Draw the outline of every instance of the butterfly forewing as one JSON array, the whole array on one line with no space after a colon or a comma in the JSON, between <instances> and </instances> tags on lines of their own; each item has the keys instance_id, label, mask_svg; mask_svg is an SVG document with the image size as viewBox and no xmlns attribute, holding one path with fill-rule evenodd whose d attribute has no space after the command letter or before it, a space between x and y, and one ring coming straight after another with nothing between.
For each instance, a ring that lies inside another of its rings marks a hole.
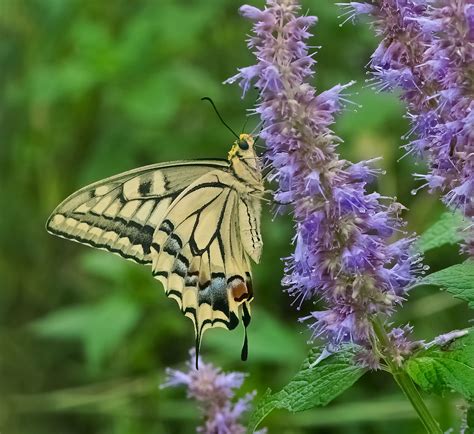
<instances>
[{"instance_id":1,"label":"butterfly forewing","mask_svg":"<svg viewBox=\"0 0 474 434\"><path fill-rule=\"evenodd\" d=\"M150 255L154 232L174 200L185 188L205 174L217 168L226 169L229 163L224 160L204 160L152 165L126 172L98 182L79 190L60 204L49 218L47 224L48 231L56 235L98 248L107 250L142 264L151 264L152 260Z\"/></svg>"}]
</instances>

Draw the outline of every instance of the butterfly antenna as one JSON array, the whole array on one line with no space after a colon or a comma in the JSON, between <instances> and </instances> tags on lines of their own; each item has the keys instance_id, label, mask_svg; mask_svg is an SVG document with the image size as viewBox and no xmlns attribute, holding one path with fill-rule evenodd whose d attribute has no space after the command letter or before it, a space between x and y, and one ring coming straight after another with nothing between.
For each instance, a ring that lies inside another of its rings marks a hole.
<instances>
[{"instance_id":1,"label":"butterfly antenna","mask_svg":"<svg viewBox=\"0 0 474 434\"><path fill-rule=\"evenodd\" d=\"M220 120L225 127L238 139L239 139L239 137L229 125L225 122L220 114L211 98L207 97L204 97L200 99L203 101L209 101L217 115Z\"/></svg>"},{"instance_id":2,"label":"butterfly antenna","mask_svg":"<svg viewBox=\"0 0 474 434\"><path fill-rule=\"evenodd\" d=\"M255 137L255 141L254 139L254 144L256 144L260 138L260 135L264 127L263 122L264 121L262 121L258 123L254 129L251 134ZM256 133L257 129L259 129L258 134L255 136L255 131Z\"/></svg>"},{"instance_id":3,"label":"butterfly antenna","mask_svg":"<svg viewBox=\"0 0 474 434\"><path fill-rule=\"evenodd\" d=\"M250 134L255 135L256 131L259 130L258 133L260 134L263 129L263 123L265 122L261 121L255 126L255 127L252 132L252 133Z\"/></svg>"},{"instance_id":4,"label":"butterfly antenna","mask_svg":"<svg viewBox=\"0 0 474 434\"><path fill-rule=\"evenodd\" d=\"M248 116L245 120L244 124L242 128L241 133L243 133L248 122Z\"/></svg>"}]
</instances>

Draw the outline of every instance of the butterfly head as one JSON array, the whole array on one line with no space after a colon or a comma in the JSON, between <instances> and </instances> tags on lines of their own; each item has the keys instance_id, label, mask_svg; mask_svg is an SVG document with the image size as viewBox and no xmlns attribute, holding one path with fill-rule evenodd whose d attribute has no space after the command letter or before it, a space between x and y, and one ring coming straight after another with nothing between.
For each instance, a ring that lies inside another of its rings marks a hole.
<instances>
[{"instance_id":1,"label":"butterfly head","mask_svg":"<svg viewBox=\"0 0 474 434\"><path fill-rule=\"evenodd\" d=\"M228 155L228 160L231 161L234 157L247 158L254 155L253 144L254 146L254 140L252 135L243 133L239 135L239 137L234 143Z\"/></svg>"}]
</instances>

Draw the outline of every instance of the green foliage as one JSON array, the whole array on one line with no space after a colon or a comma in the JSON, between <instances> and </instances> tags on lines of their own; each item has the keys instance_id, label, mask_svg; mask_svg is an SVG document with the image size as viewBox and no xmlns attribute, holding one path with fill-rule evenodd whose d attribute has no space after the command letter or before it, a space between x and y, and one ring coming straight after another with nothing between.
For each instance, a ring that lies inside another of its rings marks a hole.
<instances>
[{"instance_id":1,"label":"green foliage","mask_svg":"<svg viewBox=\"0 0 474 434\"><path fill-rule=\"evenodd\" d=\"M124 338L137 323L140 313L138 306L122 295L111 295L100 302L92 305L82 305L59 309L32 324L33 331L43 337L65 339L77 339L82 343L90 369L96 373L105 357L110 355L122 342Z\"/></svg>"},{"instance_id":2,"label":"green foliage","mask_svg":"<svg viewBox=\"0 0 474 434\"><path fill-rule=\"evenodd\" d=\"M468 260L463 263L452 266L431 274L425 277L418 282L417 285L432 285L437 286L458 298L468 302L469 307L474 308L474 261Z\"/></svg>"},{"instance_id":3,"label":"green foliage","mask_svg":"<svg viewBox=\"0 0 474 434\"><path fill-rule=\"evenodd\" d=\"M286 409L291 412L299 412L319 406L325 406L355 383L365 372L363 368L356 366L353 359L353 352L350 347L336 354L331 355L315 365L314 364L322 352L313 350L303 364L300 370L286 386L278 392L272 393L269 388L257 403L249 421L249 429L253 432L266 416L274 409Z\"/></svg>"},{"instance_id":4,"label":"green foliage","mask_svg":"<svg viewBox=\"0 0 474 434\"><path fill-rule=\"evenodd\" d=\"M424 232L418 241L418 248L423 252L448 244L456 244L462 240L462 229L465 222L462 215L457 212L444 212L436 223L435 223Z\"/></svg>"},{"instance_id":5,"label":"green foliage","mask_svg":"<svg viewBox=\"0 0 474 434\"><path fill-rule=\"evenodd\" d=\"M259 363L270 363L281 364L287 367L294 365L298 366L305 356L307 349L304 340L294 335L294 331L273 316L260 309L253 311L252 325L248 330L248 334L250 349L250 355L253 361ZM237 333L229 335L228 331L224 330L217 330L207 334L205 346L224 353L235 353L235 351L242 343L242 335Z\"/></svg>"},{"instance_id":6,"label":"green foliage","mask_svg":"<svg viewBox=\"0 0 474 434\"><path fill-rule=\"evenodd\" d=\"M465 422L465 430L463 434L474 434L474 406L473 402L472 402L468 404L468 408L466 409Z\"/></svg>"},{"instance_id":7,"label":"green foliage","mask_svg":"<svg viewBox=\"0 0 474 434\"><path fill-rule=\"evenodd\" d=\"M458 339L453 340L440 346L437 345L425 350L420 351L408 360L406 364L406 370L414 381L423 389L429 392L438 394L442 394L447 391L453 390L460 393L469 400L474 400L474 329L470 329L468 334Z\"/></svg>"}]
</instances>

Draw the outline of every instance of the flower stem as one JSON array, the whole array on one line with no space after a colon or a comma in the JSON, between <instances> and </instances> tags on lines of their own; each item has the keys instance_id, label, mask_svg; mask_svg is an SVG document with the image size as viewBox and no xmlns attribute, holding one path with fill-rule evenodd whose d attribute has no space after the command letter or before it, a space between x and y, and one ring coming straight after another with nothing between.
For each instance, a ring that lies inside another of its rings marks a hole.
<instances>
[{"instance_id":1,"label":"flower stem","mask_svg":"<svg viewBox=\"0 0 474 434\"><path fill-rule=\"evenodd\" d=\"M411 403L428 434L442 434L442 431L439 425L430 412L415 385L405 370L397 365L386 352L389 345L389 339L387 335L386 330L380 318L376 317L373 320L374 331L381 346L382 353L385 361L393 377L400 388Z\"/></svg>"}]
</instances>

